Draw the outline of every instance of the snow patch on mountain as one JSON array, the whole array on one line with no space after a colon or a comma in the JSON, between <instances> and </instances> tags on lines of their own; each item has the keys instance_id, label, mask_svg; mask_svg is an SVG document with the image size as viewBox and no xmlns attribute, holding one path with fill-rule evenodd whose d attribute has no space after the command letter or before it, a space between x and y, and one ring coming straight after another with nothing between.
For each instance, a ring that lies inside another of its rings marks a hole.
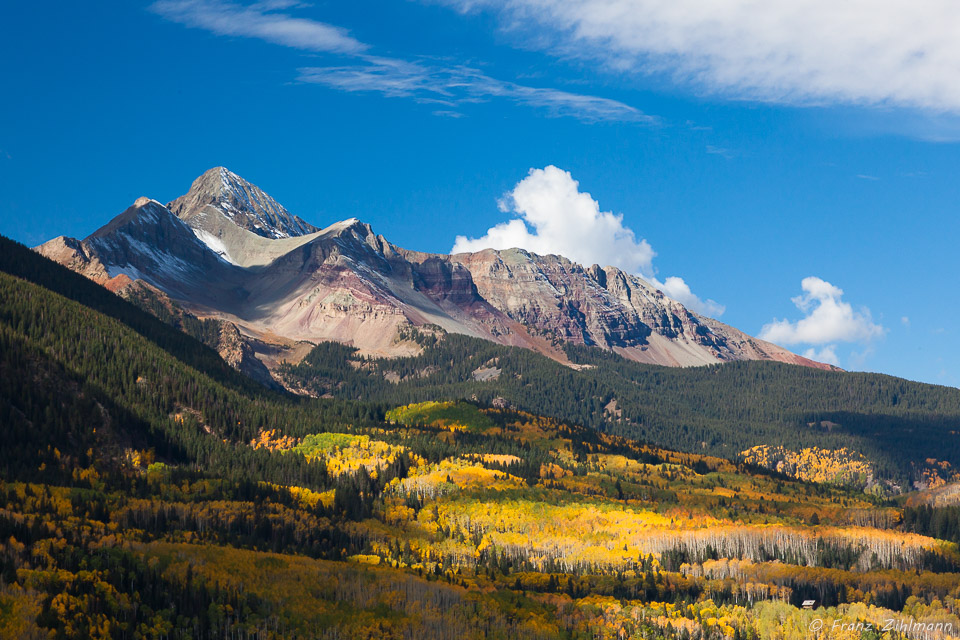
<instances>
[{"instance_id":1,"label":"snow patch on mountain","mask_svg":"<svg viewBox=\"0 0 960 640\"><path fill-rule=\"evenodd\" d=\"M254 218L253 225L268 237L275 239L287 238L311 233L314 229L288 212L282 205L260 189L224 167L219 167L219 173L221 186L219 199L216 205L224 214L233 219L246 212Z\"/></svg>"},{"instance_id":2,"label":"snow patch on mountain","mask_svg":"<svg viewBox=\"0 0 960 640\"><path fill-rule=\"evenodd\" d=\"M220 238L202 229L194 228L192 230L196 237L215 253L228 263L239 266L237 262L231 257L226 246Z\"/></svg>"}]
</instances>

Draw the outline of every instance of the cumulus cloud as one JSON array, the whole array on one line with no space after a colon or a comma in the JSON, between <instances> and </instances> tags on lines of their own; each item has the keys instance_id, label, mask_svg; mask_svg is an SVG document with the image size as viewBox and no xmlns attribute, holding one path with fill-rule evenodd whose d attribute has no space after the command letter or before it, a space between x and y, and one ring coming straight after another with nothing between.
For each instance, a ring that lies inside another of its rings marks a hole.
<instances>
[{"instance_id":1,"label":"cumulus cloud","mask_svg":"<svg viewBox=\"0 0 960 640\"><path fill-rule=\"evenodd\" d=\"M834 365L839 367L840 364L835 345L828 345L818 350L812 347L803 352L803 356L815 361Z\"/></svg>"},{"instance_id":2,"label":"cumulus cloud","mask_svg":"<svg viewBox=\"0 0 960 640\"><path fill-rule=\"evenodd\" d=\"M484 8L500 14L505 28L515 31L525 46L538 46L563 56L589 57L615 69L668 75L701 89L737 97L798 104L829 103L896 105L946 112L960 112L960 83L955 82L960 70L960 14L953 0L927 0L919 3L906 0L769 0L761 2L750 0L669 0L434 0L465 11Z\"/></svg>"},{"instance_id":3,"label":"cumulus cloud","mask_svg":"<svg viewBox=\"0 0 960 640\"><path fill-rule=\"evenodd\" d=\"M704 300L693 293L682 277L670 276L660 283L654 276L644 277L671 298L678 301L691 310L713 317L720 317L725 311L725 306L711 299Z\"/></svg>"},{"instance_id":4,"label":"cumulus cloud","mask_svg":"<svg viewBox=\"0 0 960 640\"><path fill-rule=\"evenodd\" d=\"M671 276L660 282L655 276L653 261L656 253L645 239L638 239L634 231L623 225L623 215L600 210L600 205L589 193L580 191L579 184L569 172L551 165L541 169L531 169L528 176L519 182L500 202L501 211L514 213L519 216L491 227L484 236L477 238L457 236L451 253L473 252L488 248L498 249L521 248L541 255L558 254L584 265L611 265L645 278L670 296L696 311L717 316L723 313L724 307L712 300L700 300L681 277Z\"/></svg>"},{"instance_id":5,"label":"cumulus cloud","mask_svg":"<svg viewBox=\"0 0 960 640\"><path fill-rule=\"evenodd\" d=\"M623 225L622 215L600 211L599 203L588 193L579 191L579 184L568 172L551 165L543 169L533 169L500 203L502 210L515 212L521 217L493 226L484 237L473 239L458 235L453 249L454 253L476 251L485 248L504 249L518 247L540 254L559 254L585 265L612 260L619 267L634 273L651 271L654 252L647 240L637 239L633 231Z\"/></svg>"},{"instance_id":6,"label":"cumulus cloud","mask_svg":"<svg viewBox=\"0 0 960 640\"><path fill-rule=\"evenodd\" d=\"M336 55L346 64L308 67L299 70L300 82L318 84L348 92L376 92L389 97L402 97L453 107L495 99L501 99L544 110L549 116L574 117L586 122L612 121L654 124L657 119L619 101L546 87L534 87L495 78L469 67L458 65L429 64L416 60L378 56L370 53L371 46L354 38L345 29L316 20L293 16L288 11L310 6L293 0L265 0L251 4L241 4L224 0L157 0L148 9L167 20L220 35L253 38L299 50ZM452 108L433 112L443 117L458 112Z\"/></svg>"},{"instance_id":7,"label":"cumulus cloud","mask_svg":"<svg viewBox=\"0 0 960 640\"><path fill-rule=\"evenodd\" d=\"M855 310L850 303L843 301L843 290L820 278L811 276L803 279L801 283L803 294L791 299L797 308L806 315L795 323L786 319L780 320L776 319L762 328L759 338L783 345L812 345L822 347L808 349L803 355L819 361L838 364L836 342L858 342L865 343L881 337L887 332L885 328L873 322L869 309Z\"/></svg>"}]
</instances>

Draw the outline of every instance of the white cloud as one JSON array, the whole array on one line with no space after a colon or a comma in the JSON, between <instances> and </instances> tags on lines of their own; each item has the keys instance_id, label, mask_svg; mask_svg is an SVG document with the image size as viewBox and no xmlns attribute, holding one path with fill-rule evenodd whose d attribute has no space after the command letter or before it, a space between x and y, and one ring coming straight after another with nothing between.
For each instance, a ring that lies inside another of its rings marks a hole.
<instances>
[{"instance_id":1,"label":"white cloud","mask_svg":"<svg viewBox=\"0 0 960 640\"><path fill-rule=\"evenodd\" d=\"M586 266L595 263L612 264L632 273L650 273L655 252L646 240L638 240L632 230L623 226L621 215L600 211L598 202L588 193L579 191L579 184L568 172L551 165L543 169L534 169L501 201L501 209L516 212L520 217L491 227L485 236L475 239L458 236L453 247L453 253L478 251L485 248L504 249L518 247L540 254L560 254Z\"/></svg>"},{"instance_id":2,"label":"white cloud","mask_svg":"<svg viewBox=\"0 0 960 640\"><path fill-rule=\"evenodd\" d=\"M477 238L457 236L451 253L473 252L488 248L498 249L521 248L541 255L559 254L583 265L599 264L615 266L627 272L640 275L672 297L695 311L717 316L723 313L724 307L712 300L703 301L694 294L682 278L671 276L661 282L656 279L652 261L656 254L646 239L638 239L633 230L624 226L622 214L601 211L599 204L589 193L580 191L578 182L566 171L551 165L541 169L532 169L500 203L501 211L515 213L520 217L492 226L483 237Z\"/></svg>"},{"instance_id":3,"label":"white cloud","mask_svg":"<svg viewBox=\"0 0 960 640\"><path fill-rule=\"evenodd\" d=\"M725 311L725 306L711 299L703 300L694 294L687 283L681 277L669 276L662 283L652 276L645 278L660 289L669 297L681 303L688 308L696 312L713 317L720 317Z\"/></svg>"},{"instance_id":4,"label":"white cloud","mask_svg":"<svg viewBox=\"0 0 960 640\"><path fill-rule=\"evenodd\" d=\"M700 89L734 97L798 104L836 103L904 106L943 112L960 112L960 37L960 13L954 0L843 0L712 0L447 0L427 0L440 2L464 11L477 8L498 12L505 28L516 33L523 46L545 48L559 55L595 59L614 69L666 75Z\"/></svg>"},{"instance_id":5,"label":"white cloud","mask_svg":"<svg viewBox=\"0 0 960 640\"><path fill-rule=\"evenodd\" d=\"M545 109L552 116L572 116L588 122L605 121L635 122L653 124L658 120L635 108L618 101L549 88L532 87L493 78L475 69L464 66L440 66L391 58L361 56L355 64L327 67L311 67L300 69L299 81L319 84L351 92L377 92L389 97L410 97L423 102L434 102L454 107L500 97L525 106Z\"/></svg>"},{"instance_id":6,"label":"white cloud","mask_svg":"<svg viewBox=\"0 0 960 640\"><path fill-rule=\"evenodd\" d=\"M342 56L348 64L301 68L299 80L350 92L365 91L377 92L390 97L407 97L423 102L438 103L451 107L498 98L526 106L543 109L550 115L574 117L586 122L612 121L654 124L657 119L619 101L543 87L534 87L497 79L466 66L426 64L416 61L371 55L369 45L354 38L345 29L312 19L296 17L282 11L310 6L291 0L267 0L250 4L241 4L224 0L157 0L148 9L170 21L222 35L253 38L296 49ZM434 113L449 116L454 110L446 109Z\"/></svg>"},{"instance_id":7,"label":"white cloud","mask_svg":"<svg viewBox=\"0 0 960 640\"><path fill-rule=\"evenodd\" d=\"M839 367L840 365L839 359L836 352L836 345L828 345L818 350L811 347L802 354L805 357L815 361L834 365Z\"/></svg>"},{"instance_id":8,"label":"white cloud","mask_svg":"<svg viewBox=\"0 0 960 640\"><path fill-rule=\"evenodd\" d=\"M257 38L272 43L310 51L352 54L361 52L368 47L352 37L344 29L318 21L290 16L275 11L297 7L300 3L281 0L261 2L249 5L241 5L220 0L161 0L148 7L151 11L171 21L195 28L199 28L221 35Z\"/></svg>"},{"instance_id":9,"label":"white cloud","mask_svg":"<svg viewBox=\"0 0 960 640\"><path fill-rule=\"evenodd\" d=\"M842 300L843 290L817 277L803 278L801 285L804 293L791 299L806 316L796 322L776 319L762 328L759 338L783 345L793 345L797 344L820 345L839 342L867 342L883 336L886 331L883 326L873 323L869 309L854 310L850 304Z\"/></svg>"}]
</instances>

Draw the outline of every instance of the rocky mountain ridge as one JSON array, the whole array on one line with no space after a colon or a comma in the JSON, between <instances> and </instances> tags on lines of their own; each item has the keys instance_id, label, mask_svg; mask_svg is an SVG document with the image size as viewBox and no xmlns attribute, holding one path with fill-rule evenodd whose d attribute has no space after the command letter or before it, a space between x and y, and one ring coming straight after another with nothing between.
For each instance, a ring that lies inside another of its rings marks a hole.
<instances>
[{"instance_id":1,"label":"rocky mountain ridge","mask_svg":"<svg viewBox=\"0 0 960 640\"><path fill-rule=\"evenodd\" d=\"M187 193L167 204L168 209L195 229L212 233L221 228L219 217L225 218L237 226L267 239L280 239L306 235L319 230L315 227L289 212L278 202L259 188L224 167L214 167L197 178Z\"/></svg>"},{"instance_id":2,"label":"rocky mountain ridge","mask_svg":"<svg viewBox=\"0 0 960 640\"><path fill-rule=\"evenodd\" d=\"M747 359L773 360L823 368L829 368L691 311L641 279L614 267L585 267L560 256L541 256L519 249L453 255L431 254L398 248L355 217L319 230L293 215L258 188L220 166L199 176L188 193L165 206L154 200L140 197L131 207L82 241L59 236L35 250L117 291L133 281L147 282L199 318L216 318L234 325L238 334L259 345L294 345L331 339L355 346L365 353L386 356L407 354L418 347L401 337L406 327L427 325L504 344L529 348L566 363L563 343L598 346L637 361L672 366L688 366ZM260 351L257 355L270 363L283 358Z\"/></svg>"}]
</instances>

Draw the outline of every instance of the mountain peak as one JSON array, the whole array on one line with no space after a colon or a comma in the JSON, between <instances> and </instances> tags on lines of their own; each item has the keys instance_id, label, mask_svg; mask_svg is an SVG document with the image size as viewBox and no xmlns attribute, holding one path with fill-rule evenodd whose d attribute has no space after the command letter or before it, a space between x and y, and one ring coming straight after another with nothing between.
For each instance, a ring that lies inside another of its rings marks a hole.
<instances>
[{"instance_id":1,"label":"mountain peak","mask_svg":"<svg viewBox=\"0 0 960 640\"><path fill-rule=\"evenodd\" d=\"M168 208L176 215L194 228L206 228L205 218L223 216L238 226L265 238L275 239L302 236L319 230L288 211L274 199L258 187L225 167L217 166L206 171L194 181L188 193L169 203Z\"/></svg>"},{"instance_id":2,"label":"mountain peak","mask_svg":"<svg viewBox=\"0 0 960 640\"><path fill-rule=\"evenodd\" d=\"M137 208L141 208L146 206L152 203L162 207L163 205L159 202L154 199L145 196L141 196L134 201L133 206Z\"/></svg>"},{"instance_id":3,"label":"mountain peak","mask_svg":"<svg viewBox=\"0 0 960 640\"><path fill-rule=\"evenodd\" d=\"M394 334L403 326L438 325L445 330L534 349L565 361L557 341L603 347L635 361L672 366L690 366L737 360L765 359L824 367L713 320L695 314L642 279L613 267L583 266L559 255L538 255L522 249L487 250L450 256L415 252L395 247L358 218L348 218L319 231L292 214L259 188L222 166L204 172L184 195L165 206L145 197L80 243L66 239L45 244L41 252L100 281L121 275L145 281L181 301L245 323L253 333L264 332L294 341L342 340L383 355L395 351Z\"/></svg>"},{"instance_id":4,"label":"mountain peak","mask_svg":"<svg viewBox=\"0 0 960 640\"><path fill-rule=\"evenodd\" d=\"M365 236L372 233L372 228L369 224L361 222L357 217L352 217L347 219L337 222L324 229L325 232L332 232L336 234L340 234L348 232L355 231Z\"/></svg>"}]
</instances>

